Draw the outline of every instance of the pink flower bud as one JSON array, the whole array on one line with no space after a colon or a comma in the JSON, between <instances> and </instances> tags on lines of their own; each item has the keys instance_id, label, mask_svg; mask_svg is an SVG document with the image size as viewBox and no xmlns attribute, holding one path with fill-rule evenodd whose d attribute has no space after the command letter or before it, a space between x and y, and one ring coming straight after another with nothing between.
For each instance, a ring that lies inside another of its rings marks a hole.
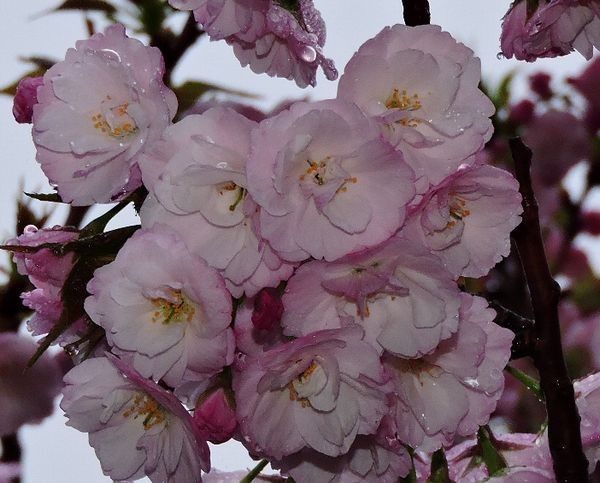
<instances>
[{"instance_id":1,"label":"pink flower bud","mask_svg":"<svg viewBox=\"0 0 600 483\"><path fill-rule=\"evenodd\" d=\"M224 388L218 388L203 400L201 400L195 409L193 418L196 426L208 441L217 444L223 443L232 437L237 426L235 411L226 394Z\"/></svg>"},{"instance_id":2,"label":"pink flower bud","mask_svg":"<svg viewBox=\"0 0 600 483\"><path fill-rule=\"evenodd\" d=\"M283 314L284 307L280 297L276 289L272 288L263 288L257 295L254 302L254 310L251 319L255 328L263 330L273 330L279 323Z\"/></svg>"},{"instance_id":3,"label":"pink flower bud","mask_svg":"<svg viewBox=\"0 0 600 483\"><path fill-rule=\"evenodd\" d=\"M538 95L541 99L548 100L553 96L553 92L550 86L551 79L550 75L544 72L539 72L534 74L529 77L529 81L531 90Z\"/></svg>"},{"instance_id":4,"label":"pink flower bud","mask_svg":"<svg viewBox=\"0 0 600 483\"><path fill-rule=\"evenodd\" d=\"M33 107L38 102L37 95L37 87L43 84L43 77L24 77L19 83L17 87L13 105L13 113L15 120L19 123L32 123Z\"/></svg>"},{"instance_id":5,"label":"pink flower bud","mask_svg":"<svg viewBox=\"0 0 600 483\"><path fill-rule=\"evenodd\" d=\"M520 125L527 124L530 122L533 117L535 107L534 103L529 100L523 100L518 103L510 107L509 119L512 123Z\"/></svg>"}]
</instances>

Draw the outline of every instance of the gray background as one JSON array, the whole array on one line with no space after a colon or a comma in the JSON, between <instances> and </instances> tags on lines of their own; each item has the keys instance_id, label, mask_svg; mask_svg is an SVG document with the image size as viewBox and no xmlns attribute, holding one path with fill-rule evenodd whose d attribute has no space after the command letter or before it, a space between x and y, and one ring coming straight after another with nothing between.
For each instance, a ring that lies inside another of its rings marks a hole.
<instances>
[{"instance_id":1,"label":"gray background","mask_svg":"<svg viewBox=\"0 0 600 483\"><path fill-rule=\"evenodd\" d=\"M576 74L584 64L584 59L577 54L558 59L549 59L532 65L496 58L499 50L500 21L509 5L509 0L431 0L432 23L438 23L481 56L484 78L495 82L512 69L518 69L519 77L515 91L518 97L524 93L526 73L543 69L553 72L559 78ZM0 87L11 83L29 68L17 59L21 56L41 55L61 59L65 51L78 40L87 37L82 16L77 13L62 13L43 16L37 15L59 4L61 0L44 0L28 1L0 0ZM60 410L40 425L25 427L21 434L24 445L24 483L90 483L111 481L102 475L99 464L87 442L87 436L65 426ZM335 96L336 86L319 74L317 89L299 90L293 82L256 75L240 67L226 43L203 40L188 52L175 74L175 82L192 79L216 82L228 87L250 91L262 97L255 104L268 109L282 99L309 96L314 100ZM0 220L0 241L13 236L15 198L21 190L41 192L49 188L36 162L29 126L16 124L11 116L12 101L3 95L0 99L0 205L2 209ZM374 35L384 26L402 21L401 0L314 0L327 23L328 35L325 54L334 59L341 73L346 62L363 42ZM212 447L212 466L221 469L240 469L254 465L238 442ZM577 179L582 173L576 169L572 175L570 185L577 192ZM130 213L122 216L115 223L132 222ZM599 248L597 242L592 251L598 267ZM61 210L57 210L53 218L59 224L63 218ZM99 29L104 25L97 16L91 15ZM600 198L596 192L591 203L598 207ZM172 21L179 25L184 19L183 15ZM590 240L583 240L587 247L592 247Z\"/></svg>"}]
</instances>

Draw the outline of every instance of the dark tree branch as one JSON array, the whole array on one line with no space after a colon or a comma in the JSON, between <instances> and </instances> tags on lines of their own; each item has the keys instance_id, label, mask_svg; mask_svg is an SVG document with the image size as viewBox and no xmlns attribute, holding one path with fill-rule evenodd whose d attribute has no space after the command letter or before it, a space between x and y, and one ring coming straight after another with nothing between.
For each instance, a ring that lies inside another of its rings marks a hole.
<instances>
[{"instance_id":1,"label":"dark tree branch","mask_svg":"<svg viewBox=\"0 0 600 483\"><path fill-rule=\"evenodd\" d=\"M85 216L91 207L88 206L71 206L67 217L64 226L71 226L79 228Z\"/></svg>"},{"instance_id":2,"label":"dark tree branch","mask_svg":"<svg viewBox=\"0 0 600 483\"><path fill-rule=\"evenodd\" d=\"M568 374L562 351L558 310L560 287L551 275L546 258L540 229L538 209L532 187L530 170L531 164L531 152L518 137L510 140L510 146L515 165L516 177L520 184L520 191L523 198L523 221L513 233L522 265L530 292L535 321L533 332L533 359L540 376L540 384L545 396L548 419L548 438L556 476L559 482L588 482L588 463L582 449L580 430L580 419L575 401L573 386Z\"/></svg>"},{"instance_id":3,"label":"dark tree branch","mask_svg":"<svg viewBox=\"0 0 600 483\"><path fill-rule=\"evenodd\" d=\"M0 463L21 463L21 447L18 439L17 434L11 434L2 437L1 439L2 451L0 459ZM10 480L10 483L20 483L20 478L18 477Z\"/></svg>"},{"instance_id":4,"label":"dark tree branch","mask_svg":"<svg viewBox=\"0 0 600 483\"><path fill-rule=\"evenodd\" d=\"M192 46L196 41L204 32L197 23L192 12L190 12L186 23L183 29L179 35L175 35L169 30L163 30L151 38L151 44L159 48L163 54L165 65L165 75L164 80L167 85L171 86L171 75L173 70L188 48Z\"/></svg>"},{"instance_id":5,"label":"dark tree branch","mask_svg":"<svg viewBox=\"0 0 600 483\"><path fill-rule=\"evenodd\" d=\"M430 23L430 12L428 0L403 0L403 13L405 24L408 26L426 25Z\"/></svg>"}]
</instances>

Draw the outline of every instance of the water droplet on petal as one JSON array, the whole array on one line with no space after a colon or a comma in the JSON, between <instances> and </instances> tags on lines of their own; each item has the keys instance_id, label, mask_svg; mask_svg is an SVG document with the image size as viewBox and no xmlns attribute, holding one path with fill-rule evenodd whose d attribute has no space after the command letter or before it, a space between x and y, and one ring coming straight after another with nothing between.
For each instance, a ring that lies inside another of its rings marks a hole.
<instances>
[{"instance_id":1,"label":"water droplet on petal","mask_svg":"<svg viewBox=\"0 0 600 483\"><path fill-rule=\"evenodd\" d=\"M308 46L306 46L301 50L300 54L300 58L304 61L309 63L315 61L317 56L316 50L312 47Z\"/></svg>"}]
</instances>

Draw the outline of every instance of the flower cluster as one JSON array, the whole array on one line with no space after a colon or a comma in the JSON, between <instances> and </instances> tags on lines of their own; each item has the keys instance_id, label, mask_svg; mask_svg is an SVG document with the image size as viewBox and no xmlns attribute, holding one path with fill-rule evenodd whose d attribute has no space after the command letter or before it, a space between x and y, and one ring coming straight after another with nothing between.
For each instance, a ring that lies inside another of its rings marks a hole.
<instances>
[{"instance_id":1,"label":"flower cluster","mask_svg":"<svg viewBox=\"0 0 600 483\"><path fill-rule=\"evenodd\" d=\"M435 26L407 27L396 24L365 43L347 65L336 99L295 103L259 121L220 104L172 123L175 104L172 92L162 83L162 61L157 51L125 36L119 25L80 43L44 76L33 107L33 133L40 161L63 199L79 205L120 199L142 184L148 192L140 211L141 226L133 235L118 239L122 231L99 233L88 228L81 234L64 229L26 232L15 243L34 248L16 256L20 268L64 316L61 297L80 282L76 277L64 283L76 257L84 261L90 244L101 238L104 252L94 258L83 304L87 324L105 334L103 345L66 375L62 404L71 426L88 433L105 474L116 480L134 480L146 475L154 482L194 482L211 469L207 441L221 443L235 436L254 457L262 457L294 480L395 482L413 468L408 448L429 453L476 433L490 418L504 387L502 372L510 356L513 333L494 324L495 313L484 298L467 293L463 278L485 276L509 251L509 233L520 223L521 201L516 182L509 173L488 165L481 151L492 134L493 104L479 89L480 65L472 51ZM292 77L300 84L313 83L316 64L327 65L320 53L325 34L310 1L302 2L292 17L276 2L172 1L175 6L192 10L211 36L235 43L237 56L257 70ZM292 53L303 60L290 74L277 60ZM310 35L298 31L298 17ZM58 258L56 246L68 254Z\"/></svg>"}]
</instances>

